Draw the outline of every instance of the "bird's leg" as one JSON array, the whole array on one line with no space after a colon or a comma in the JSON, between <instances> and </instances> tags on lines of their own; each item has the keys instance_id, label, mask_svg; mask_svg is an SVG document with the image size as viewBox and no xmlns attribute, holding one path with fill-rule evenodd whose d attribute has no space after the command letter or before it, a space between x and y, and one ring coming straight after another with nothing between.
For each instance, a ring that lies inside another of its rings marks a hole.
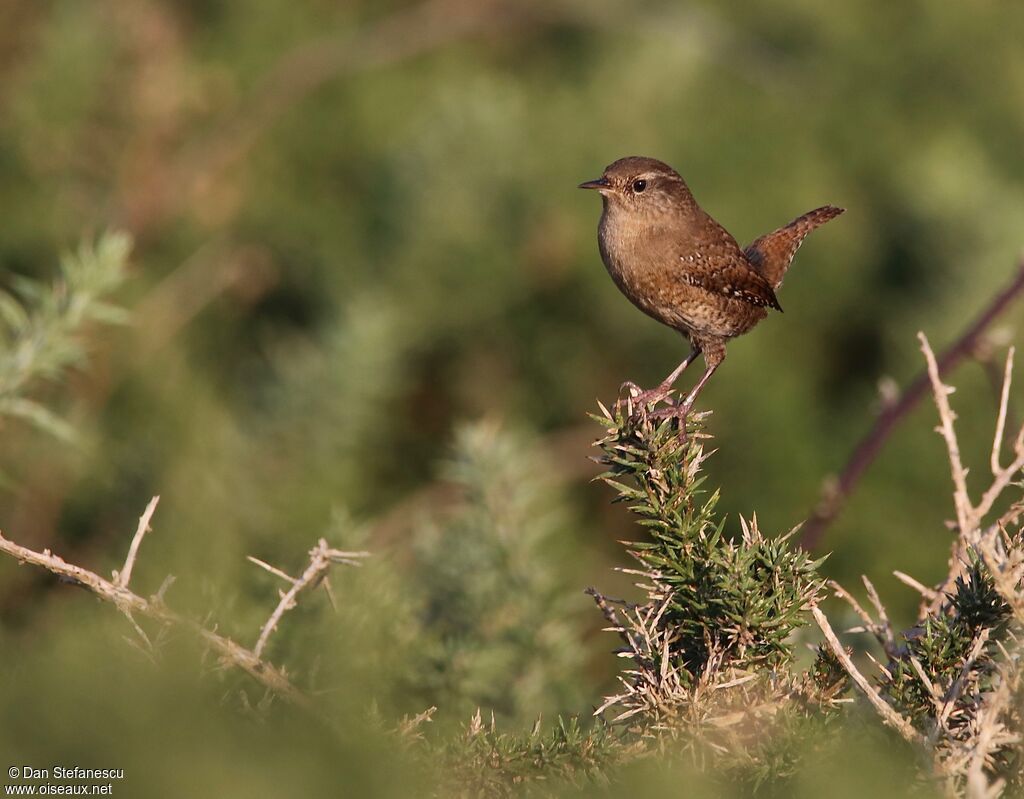
<instances>
[{"instance_id":1,"label":"bird's leg","mask_svg":"<svg viewBox=\"0 0 1024 799\"><path fill-rule=\"evenodd\" d=\"M620 392L624 389L628 391L630 396L629 400L635 408L644 408L665 399L671 391L675 383L683 372L701 353L700 349L693 347L689 355L654 389L643 391L636 384L627 381L620 388ZM616 406L621 406L624 400L619 400Z\"/></svg>"},{"instance_id":2,"label":"bird's leg","mask_svg":"<svg viewBox=\"0 0 1024 799\"><path fill-rule=\"evenodd\" d=\"M678 403L676 407L677 415L684 417L689 413L698 395L712 375L717 369L721 362L719 362L708 365L704 374L682 402Z\"/></svg>"},{"instance_id":3,"label":"bird's leg","mask_svg":"<svg viewBox=\"0 0 1024 799\"><path fill-rule=\"evenodd\" d=\"M679 419L679 434L681 441L686 439L686 419L690 412L697 397L713 374L725 359L725 345L704 348L706 369L701 378L684 399L672 407L657 411L653 415L657 418L668 418L673 417Z\"/></svg>"}]
</instances>

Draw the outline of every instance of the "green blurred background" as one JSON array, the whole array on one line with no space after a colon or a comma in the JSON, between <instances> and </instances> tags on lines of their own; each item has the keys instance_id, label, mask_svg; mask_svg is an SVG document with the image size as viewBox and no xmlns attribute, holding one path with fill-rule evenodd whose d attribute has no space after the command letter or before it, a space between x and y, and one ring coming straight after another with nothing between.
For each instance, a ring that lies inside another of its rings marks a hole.
<instances>
[{"instance_id":1,"label":"green blurred background","mask_svg":"<svg viewBox=\"0 0 1024 799\"><path fill-rule=\"evenodd\" d=\"M9 538L106 573L119 565L138 516L154 493L163 497L134 578L141 592L154 591L168 572L178 577L167 601L251 644L279 588L244 559L248 553L296 572L318 536L374 552L370 565L334 577L343 612L333 615L319 597L290 616L270 656L320 680L336 713L362 718L371 695L387 729L400 715L439 705L436 726L456 728L480 704L510 725L597 705L617 666L583 586L629 592L619 540L640 534L593 478L589 443L601 430L585 416L627 379L653 385L685 354L679 336L639 314L613 287L596 253L597 198L574 189L620 155L651 154L679 168L701 203L744 243L825 202L849 210L806 242L780 295L785 310L730 347L728 361L701 397L719 450L707 467L731 519L756 511L763 530L783 533L802 520L880 408L879 381L903 384L922 366L914 333L923 328L938 348L950 342L1013 272L1024 241L1024 7L1009 3L664 2L429 0L425 3L185 0L5 0L0 10L0 275L50 278L60 252L111 227L134 235L131 277L117 298L133 315L129 326L90 330L90 367L36 392L80 430L75 447L9 422L2 429L0 527ZM233 696L253 687L230 673L190 683L198 659L177 639L156 668L122 642L128 625L81 593L9 562L0 562L1 750L29 763L53 757L127 768L137 795L183 795L190 783L156 789L157 762L178 761L211 796L252 794L247 783L316 787L342 769L356 796L401 786L401 767L382 774L373 755L388 746L355 721L344 767L301 723L238 728ZM828 575L849 583L869 573L899 621L909 622L917 599L889 575L896 568L933 583L948 558L948 471L927 403L903 423L821 544ZM953 375L969 458L983 466L995 400L984 359L1011 341L1024 309L1013 309L992 332L992 346ZM245 778L228 763L263 758ZM166 736L160 757L142 744ZM302 756L278 748L289 735Z\"/></svg>"}]
</instances>

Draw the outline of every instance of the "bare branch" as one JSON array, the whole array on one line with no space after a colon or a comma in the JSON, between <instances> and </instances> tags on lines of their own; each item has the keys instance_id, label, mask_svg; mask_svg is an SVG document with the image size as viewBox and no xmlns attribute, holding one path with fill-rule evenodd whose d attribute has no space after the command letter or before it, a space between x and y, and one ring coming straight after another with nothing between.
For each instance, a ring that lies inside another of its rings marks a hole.
<instances>
[{"instance_id":1,"label":"bare branch","mask_svg":"<svg viewBox=\"0 0 1024 799\"><path fill-rule=\"evenodd\" d=\"M281 570L251 555L246 558L251 562L259 566L268 572L280 578L290 584L294 584L297 580Z\"/></svg>"},{"instance_id":2,"label":"bare branch","mask_svg":"<svg viewBox=\"0 0 1024 799\"><path fill-rule=\"evenodd\" d=\"M338 603L333 591L329 576L325 576L323 580L323 585L333 612L338 613Z\"/></svg>"},{"instance_id":3,"label":"bare branch","mask_svg":"<svg viewBox=\"0 0 1024 799\"><path fill-rule=\"evenodd\" d=\"M133 568L141 542L146 532L150 530L150 523L160 499L160 496L154 496L151 500L140 518L137 529L132 541L123 567L120 572L114 571L115 582L124 589L128 586Z\"/></svg>"},{"instance_id":4,"label":"bare branch","mask_svg":"<svg viewBox=\"0 0 1024 799\"><path fill-rule=\"evenodd\" d=\"M351 565L359 565L360 560L368 556L369 552L346 552L329 547L325 539L321 538L309 554L310 562L300 578L294 579L254 558L250 559L277 575L291 581L291 588L281 595L280 601L262 628L253 652L257 659L261 656L269 638L286 612L295 607L297 596L305 589L317 586L327 573L333 564L344 563Z\"/></svg>"},{"instance_id":5,"label":"bare branch","mask_svg":"<svg viewBox=\"0 0 1024 799\"><path fill-rule=\"evenodd\" d=\"M942 436L946 444L954 488L954 499L959 529L963 535L971 530L972 508L966 484L966 471L963 466L954 425L955 415L949 403L948 397L955 389L942 383L934 354L924 333L919 331L918 336L926 360L929 378L931 382L933 395L940 418L940 424L936 429Z\"/></svg>"},{"instance_id":6,"label":"bare branch","mask_svg":"<svg viewBox=\"0 0 1024 799\"><path fill-rule=\"evenodd\" d=\"M924 334L918 334L940 422L936 428L945 442L954 490L958 534L952 548L948 575L937 589L930 588L898 571L893 574L925 597L918 623L926 629L930 619L952 612L956 582L975 555L980 557L1000 596L1012 610L1015 623L1004 627L983 626L976 631L954 677L937 670L927 651L908 646L890 657L889 666L877 665L893 676L893 658L899 658L911 671L932 708L927 737L921 738L905 717L860 675L829 629L825 618L817 608L811 609L835 655L887 724L896 728L908 740L923 744L933 763L933 775L943 781L948 796L995 797L1005 789L997 758L1020 745L1019 718L1009 705L1020 681L1018 632L1024 620L1024 554L1017 533L1008 532L1007 527L1018 522L1024 510L1024 503L1018 500L992 524L985 519L1007 487L1019 480L1024 464L1024 430L1013 441L1014 460L1004 468L999 461L1006 431L1014 355L1012 348L1006 358L995 429L988 461L993 479L975 506L970 497L967 482L968 470L963 461L955 426L956 416L948 399L953 389L943 383L938 362ZM867 577L864 584L879 619L877 623L841 588L836 594L846 599L873 633L893 638L883 605ZM985 647L993 634L999 658L990 656ZM999 677L992 681L980 679L994 670ZM915 634L907 633L909 643Z\"/></svg>"},{"instance_id":7,"label":"bare branch","mask_svg":"<svg viewBox=\"0 0 1024 799\"><path fill-rule=\"evenodd\" d=\"M878 712L884 722L897 731L904 739L913 744L920 745L924 743L923 737L916 731L912 725L881 698L877 691L860 672L853 663L849 655L839 641L825 616L816 606L812 606L811 611L829 646L846 671Z\"/></svg>"},{"instance_id":8,"label":"bare branch","mask_svg":"<svg viewBox=\"0 0 1024 799\"><path fill-rule=\"evenodd\" d=\"M997 739L1006 737L999 718L1011 703L1013 694L1010 688L1010 682L1004 678L998 689L985 697L978 715L978 735L974 745L967 773L967 795L972 799L993 799L1001 795L1004 783L1002 779L991 781L985 770L986 763L996 745L1000 743Z\"/></svg>"},{"instance_id":9,"label":"bare branch","mask_svg":"<svg viewBox=\"0 0 1024 799\"><path fill-rule=\"evenodd\" d=\"M153 598L155 602L163 603L167 591L174 582L176 578L172 575L167 575Z\"/></svg>"},{"instance_id":10,"label":"bare branch","mask_svg":"<svg viewBox=\"0 0 1024 799\"><path fill-rule=\"evenodd\" d=\"M829 579L828 584L833 590L836 597L845 600L864 623L864 631L871 633L888 653L889 649L888 643L892 633L887 633L885 629L869 615L854 597L837 582Z\"/></svg>"},{"instance_id":11,"label":"bare branch","mask_svg":"<svg viewBox=\"0 0 1024 799\"><path fill-rule=\"evenodd\" d=\"M991 509L998 497L1020 474L1024 466L1024 451L1018 451L1014 460L1011 464L997 474L991 486L983 494L976 508L973 509L975 527L980 526L981 522Z\"/></svg>"},{"instance_id":12,"label":"bare branch","mask_svg":"<svg viewBox=\"0 0 1024 799\"><path fill-rule=\"evenodd\" d=\"M0 532L0 550L21 562L40 567L86 588L102 599L113 604L125 615L136 613L162 624L170 624L189 631L216 652L225 663L241 669L273 693L317 717L322 718L318 708L305 693L295 687L280 669L262 660L253 652L212 630L169 610L159 596L147 599L134 593L120 583L106 580L93 572L67 562L47 550L39 552L21 546L7 539Z\"/></svg>"},{"instance_id":13,"label":"bare branch","mask_svg":"<svg viewBox=\"0 0 1024 799\"><path fill-rule=\"evenodd\" d=\"M894 570L893 575L899 580L908 586L919 592L925 600L930 601L934 600L938 595L937 591L924 585L912 577L898 570Z\"/></svg>"},{"instance_id":14,"label":"bare branch","mask_svg":"<svg viewBox=\"0 0 1024 799\"><path fill-rule=\"evenodd\" d=\"M966 683L966 679L971 669L981 654L983 648L989 637L991 630L985 627L977 636L970 652L966 658L959 675L950 688L947 697L939 714L938 720L944 727L957 701L961 696Z\"/></svg>"},{"instance_id":15,"label":"bare branch","mask_svg":"<svg viewBox=\"0 0 1024 799\"><path fill-rule=\"evenodd\" d=\"M990 460L991 469L994 476L1000 474L999 456L1003 441L1009 401L1009 394L1011 383L1015 348L1011 346L1007 353L999 407Z\"/></svg>"},{"instance_id":16,"label":"bare branch","mask_svg":"<svg viewBox=\"0 0 1024 799\"><path fill-rule=\"evenodd\" d=\"M827 479L818 504L812 511L802 529L800 543L803 548L810 550L816 548L829 525L833 522L867 470L876 459L893 432L926 395L929 384L929 375L925 372L916 376L895 402L888 404L877 417L873 425L856 446L838 476ZM939 376L947 375L976 349L991 324L1024 293L1024 260L1020 260L1012 280L995 295L976 318L937 359Z\"/></svg>"},{"instance_id":17,"label":"bare branch","mask_svg":"<svg viewBox=\"0 0 1024 799\"><path fill-rule=\"evenodd\" d=\"M862 575L862 580L868 593L868 597L875 609L879 619L878 626L883 637L883 646L887 654L891 656L896 652L896 645L893 630L884 607L876 590L872 583L867 576Z\"/></svg>"}]
</instances>

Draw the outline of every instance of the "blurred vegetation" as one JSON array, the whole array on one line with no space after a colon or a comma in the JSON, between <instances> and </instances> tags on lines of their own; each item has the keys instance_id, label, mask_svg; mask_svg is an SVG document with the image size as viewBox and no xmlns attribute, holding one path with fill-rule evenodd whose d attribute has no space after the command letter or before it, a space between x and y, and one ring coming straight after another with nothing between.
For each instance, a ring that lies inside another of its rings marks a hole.
<instances>
[{"instance_id":1,"label":"blurred vegetation","mask_svg":"<svg viewBox=\"0 0 1024 799\"><path fill-rule=\"evenodd\" d=\"M76 255L67 255L62 259L60 280L52 286L23 277L15 280L19 296L0 292L0 319L4 325L3 338L0 342L0 415L19 418L66 441L74 440L74 430L42 404L26 397L34 383L43 380L56 380L70 367L81 363L83 354L75 336L90 321L122 322L126 317L119 309L103 301L103 297L121 285L130 243L125 235L107 235L94 248L83 243Z\"/></svg>"},{"instance_id":2,"label":"blurred vegetation","mask_svg":"<svg viewBox=\"0 0 1024 799\"><path fill-rule=\"evenodd\" d=\"M251 554L294 573L318 536L373 552L365 567L336 572L337 615L320 594L290 614L269 655L308 677L331 714L350 721L338 741L282 710L266 724L239 719L239 690L261 703L246 678L216 669L199 680L188 643L171 639L155 665L122 642L129 625L52 578L0 560L1 750L20 763L125 767L132 796L327 793L401 795L433 774L417 757L396 753L391 732L399 718L439 706L423 733L450 744L478 706L500 734L525 742L538 715L545 747L605 732L555 724L557 716L585 718L613 684L616 664L583 586L634 595L629 578L608 576L630 527L586 460L595 431L584 414L627 379L653 385L677 362L686 345L628 305L609 280L596 253L597 202L574 187L623 154L652 154L678 167L703 205L744 242L824 202L850 210L804 244L781 295L786 310L737 342L701 400L719 451L707 468L728 519L756 510L763 531L786 531L803 519L878 409L880 380L904 382L919 369L916 329L943 347L1008 278L1021 251L1024 202L1023 8L1007 4L862 4L461 0L227 3L222 0L9 0L0 6L0 274L2 294L0 528L11 539L105 573L119 567L138 516L154 493L163 497L133 578L145 595L174 573L168 603L251 644L281 587L245 560ZM918 598L888 577L894 567L931 583L946 574L948 469L927 407L905 420L813 557L832 552L821 573L848 583L870 573L905 628ZM851 796L886 792L911 780L910 761L872 731L837 731L836 755L801 771L789 787L810 797L846 779ZM977 395L960 420L968 461L986 458L992 390L985 349L954 378L962 394ZM49 364L23 384L8 376L32 308L68 334L49 339ZM700 778L641 759L608 781L608 795L636 795ZM1024 308L1014 308L991 334L994 345L1013 339ZM108 326L110 302L130 311L128 325ZM66 295L50 292L63 251ZM135 242L121 286L128 239L101 234L120 229ZM880 764L837 773L836 760ZM92 298L70 318L67 296Z\"/></svg>"}]
</instances>

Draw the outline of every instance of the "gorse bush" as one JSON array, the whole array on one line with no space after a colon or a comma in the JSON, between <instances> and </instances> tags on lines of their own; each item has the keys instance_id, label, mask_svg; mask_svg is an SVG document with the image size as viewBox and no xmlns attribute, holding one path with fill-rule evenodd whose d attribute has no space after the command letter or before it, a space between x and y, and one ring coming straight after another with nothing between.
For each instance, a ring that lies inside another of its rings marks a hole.
<instances>
[{"instance_id":1,"label":"gorse bush","mask_svg":"<svg viewBox=\"0 0 1024 799\"><path fill-rule=\"evenodd\" d=\"M585 796L598 788L609 785L616 768L639 755L641 751L603 723L583 725L578 718L560 719L546 731L539 720L529 733L510 733L499 730L493 719L487 724L478 712L470 720L462 734L425 750L438 773L439 796L492 797L559 794L578 788Z\"/></svg>"},{"instance_id":2,"label":"gorse bush","mask_svg":"<svg viewBox=\"0 0 1024 799\"><path fill-rule=\"evenodd\" d=\"M588 589L623 645L616 653L630 662L619 676L621 690L603 701L593 733L582 734L577 721L561 722L552 736L503 734L474 718L464 739L443 753L468 796L503 795L523 789L544 794L584 782L590 791L618 785L632 762L657 763L657 769L696 768L709 777L716 793L791 795L800 791L810 766L829 753L829 741L867 723L868 717L844 712L852 685L909 744L906 757L921 763L914 792L994 797L1021 787L1020 640L1024 606L1024 555L1021 532L1006 532L1024 513L1019 499L989 528L979 526L986 512L1024 466L1024 445L1018 436L1014 461L1004 469L993 455L994 482L979 505L972 505L960 479L955 500L963 525L945 583L932 590L904 576L924 597L918 624L903 633L895 632L871 583L865 581L880 618L873 620L845 590L833 584L838 595L850 601L880 644L886 659L874 680L865 679L816 607L823 594L822 563L789 546L789 534L767 540L754 520L740 520L739 535L728 536L727 521L714 513L718 494L704 487L708 436L699 417L688 421L684 438L676 420L660 421L652 408L626 414L627 400L596 418L607 430L597 443L606 472L601 476L628 505L650 536L625 545L638 567L620 569L635 579L644 596L640 602L610 598ZM794 667L800 631L812 608L827 637L805 670ZM948 443L956 440L945 391L933 370L933 386ZM911 791L909 772L887 786L895 793ZM949 449L954 476L964 473L955 444Z\"/></svg>"},{"instance_id":3,"label":"gorse bush","mask_svg":"<svg viewBox=\"0 0 1024 799\"><path fill-rule=\"evenodd\" d=\"M1021 523L1024 507L1018 494L999 516L993 511L1006 490L1019 493L1024 462L1024 427L1014 436L1011 463L1001 466L1013 364L1013 349L1008 353L990 458L992 480L976 503L970 495L949 395L954 391L942 382L936 360L926 337L919 335L940 423L936 429L944 439L954 486L953 499L957 534L947 576L938 586L928 587L899 572L895 574L922 594L916 625L903 632L895 632L877 592L865 577L876 616L869 615L838 585L836 593L848 600L880 645L886 658L875 688L848 662L843 665L889 726L897 730L928 764L921 775L942 786L947 795L994 796L1019 793L1022 783L1021 739L1024 728L1019 710L1024 604L1024 555ZM831 631L821 613L815 613L827 637Z\"/></svg>"},{"instance_id":4,"label":"gorse bush","mask_svg":"<svg viewBox=\"0 0 1024 799\"><path fill-rule=\"evenodd\" d=\"M954 591L945 596L937 608L928 611L918 626L903 635L902 645L895 648L889 668L883 677L882 686L884 694L911 719L922 733L930 733L935 726L937 713L945 709L935 707L933 693L922 679L924 673L929 680L947 688L955 683L962 684L958 694L948 710L956 727L961 728L964 714L979 697L992 689L995 666L992 656L1009 631L1005 623L1011 614L1010 608L996 590L992 578L976 554L970 553L972 562L964 575L957 578ZM975 645L980 649L971 658Z\"/></svg>"},{"instance_id":5,"label":"gorse bush","mask_svg":"<svg viewBox=\"0 0 1024 799\"><path fill-rule=\"evenodd\" d=\"M1024 592L1019 565L1024 559L1020 530L1010 535L993 529L975 546L969 548L951 590L933 595L923 606L916 626L888 640L886 665L878 681L881 694L920 734L925 748L933 754L935 775L946 782L950 792L974 794L987 783L996 795L1005 787L1015 796L1022 786L1020 739L1024 726L1019 712L1021 623L1019 600ZM1004 579L1002 590L996 587L997 574ZM1010 576L1004 568L1007 563L1015 563Z\"/></svg>"},{"instance_id":6,"label":"gorse bush","mask_svg":"<svg viewBox=\"0 0 1024 799\"><path fill-rule=\"evenodd\" d=\"M614 416L606 411L600 420L609 430L598 443L607 472L602 476L639 518L651 540L628 542L627 551L641 566L622 570L635 578L647 597L640 603L610 599L591 589L594 598L625 645L620 652L632 661L620 678L624 691L608 698L602 706L614 724L627 723L630 734L661 749L669 739L703 764L713 760L716 770L742 782L784 777L793 772L795 759L790 755L808 745L811 726L833 713L846 678L826 652L821 652L808 673L793 670L795 631L808 622L807 610L820 596L824 582L817 569L822 564L789 545L789 535L767 540L754 520L740 520L739 536L728 535L726 520L715 513L718 494L705 489L706 433L699 419L688 420L685 441L681 440L676 420L658 422L645 408L633 415L621 411L621 402ZM791 754L779 761L779 753L788 750Z\"/></svg>"},{"instance_id":7,"label":"gorse bush","mask_svg":"<svg viewBox=\"0 0 1024 799\"><path fill-rule=\"evenodd\" d=\"M0 550L92 591L125 614L142 670L174 662L180 633L236 676L218 683L236 718L287 724L302 716L339 751L380 745L439 796L593 795L631 792L634 780L697 778L714 794L812 795L820 790L819 760L837 757L835 739L856 748L886 725L904 740L906 769L887 776L893 789L984 797L1016 792L1022 788L1021 637L1024 632L1024 499L1018 497L991 519L1002 493L1016 491L1024 460L1024 430L1015 438L1011 463L1000 465L1012 364L1009 360L991 459L993 481L976 503L970 498L948 397L927 342L922 339L951 468L958 533L947 578L934 588L899 574L923 596L917 622L905 632L894 629L877 593L865 578L875 618L835 582L831 588L849 603L881 648L880 671L868 680L818 607L825 594L824 562L792 546L792 532L768 538L754 516L732 522L716 510L720 493L709 486L707 415L661 419L657 407L633 408L629 397L595 417L605 431L596 443L605 481L633 514L643 534L623 543L632 565L620 567L640 591L638 599L614 599L588 588L609 627L620 638L618 688L601 702L580 689L586 627L554 565L563 556L570 513L551 459L529 436L486 421L462 427L440 473L443 480L390 543L339 511L298 571L255 560L282 587L275 605L222 606L247 621L225 626L256 642L248 649L209 618L200 622L172 608L177 590L169 578L148 598L134 587L131 574L158 506L155 497L141 519L124 564L109 578L0 536ZM48 413L19 412L37 384L81 360L83 334L91 321L120 321L123 316L103 299L121 280L128 240L112 235L65 262L62 281L49 288L22 285L21 300L3 299L8 335L1 355L8 414L47 427ZM804 654L811 616L826 641ZM310 598L322 585L330 602ZM246 632L253 617L266 621Z\"/></svg>"},{"instance_id":8,"label":"gorse bush","mask_svg":"<svg viewBox=\"0 0 1024 799\"><path fill-rule=\"evenodd\" d=\"M789 780L812 754L823 731L838 721L839 701L848 684L848 676L829 649L820 648L808 670L794 669L794 633L808 621L807 608L818 599L825 584L816 561L789 545L789 536L765 539L754 520L740 523L739 536L729 537L725 519L716 514L717 492L708 492L704 472L709 436L696 416L688 425L686 441L681 441L676 421L658 422L646 411L633 415L620 409L596 418L607 431L597 443L606 472L602 475L649 533L649 539L625 544L640 568L620 569L637 580L645 598L640 603L608 598L593 588L588 590L624 645L616 653L630 662L618 678L623 691L604 700L592 722L584 727L578 718L560 719L549 733L538 724L529 735L507 732L475 715L461 738L447 743L438 757L457 778L447 789L470 796L510 795L522 791L547 795L576 786L582 790L615 789L622 767L656 758L660 768L697 767L714 775L713 784L745 790Z\"/></svg>"},{"instance_id":9,"label":"gorse bush","mask_svg":"<svg viewBox=\"0 0 1024 799\"><path fill-rule=\"evenodd\" d=\"M824 583L817 571L823 560L813 561L803 552L789 548L787 536L767 540L759 531L755 517L750 523L742 521L742 535L736 541L724 534L725 519L716 516L717 491L707 496L701 471L706 455L702 441L708 438L698 423L688 430L688 444L681 444L673 424L654 422L643 412L637 421L619 412L607 437L597 443L604 453L601 462L610 468L604 478L639 517L652 540L631 542L627 552L641 564L640 576L651 582L651 601L661 601L663 624L674 631L670 651L671 660L681 666L688 682L700 675L711 661L731 667L779 667L791 659L789 636L808 620L802 612L818 598Z\"/></svg>"}]
</instances>

